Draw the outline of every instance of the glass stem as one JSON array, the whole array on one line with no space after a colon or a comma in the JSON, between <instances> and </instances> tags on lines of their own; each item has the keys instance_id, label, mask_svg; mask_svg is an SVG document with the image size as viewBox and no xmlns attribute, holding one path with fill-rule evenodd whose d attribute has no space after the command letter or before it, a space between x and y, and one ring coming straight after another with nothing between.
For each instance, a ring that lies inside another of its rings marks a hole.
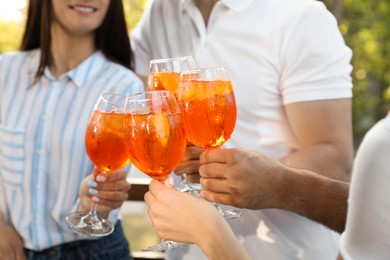
<instances>
[{"instance_id":1,"label":"glass stem","mask_svg":"<svg viewBox=\"0 0 390 260\"><path fill-rule=\"evenodd\" d=\"M97 203L93 202L91 207L90 214L97 215L97 207L98 207Z\"/></svg>"}]
</instances>

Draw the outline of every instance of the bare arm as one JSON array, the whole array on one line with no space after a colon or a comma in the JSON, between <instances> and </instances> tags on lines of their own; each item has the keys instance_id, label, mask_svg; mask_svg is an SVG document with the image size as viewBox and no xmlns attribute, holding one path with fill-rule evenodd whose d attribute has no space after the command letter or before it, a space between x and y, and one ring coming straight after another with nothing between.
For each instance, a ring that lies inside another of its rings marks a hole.
<instances>
[{"instance_id":1,"label":"bare arm","mask_svg":"<svg viewBox=\"0 0 390 260\"><path fill-rule=\"evenodd\" d=\"M23 241L22 239L14 228L6 223L3 213L0 210L0 233L2 238L0 240L0 259L7 259L24 260L25 256L23 250Z\"/></svg>"},{"instance_id":2,"label":"bare arm","mask_svg":"<svg viewBox=\"0 0 390 260\"><path fill-rule=\"evenodd\" d=\"M293 212L322 224L340 233L344 230L345 227L348 202L347 203L349 186L347 183L328 178L306 170L291 170L291 174L286 174L284 183L281 189L284 189L285 193L281 202L280 208Z\"/></svg>"},{"instance_id":3,"label":"bare arm","mask_svg":"<svg viewBox=\"0 0 390 260\"><path fill-rule=\"evenodd\" d=\"M291 211L325 225L334 230L340 232L344 230L346 217L348 190L348 184L306 170L291 168L277 161L257 152L240 149L225 149L221 148L209 150L203 153L200 158L201 165L199 170L201 177L201 183L205 189L201 193L205 199L223 204L231 205L242 208L255 209L276 208Z\"/></svg>"},{"instance_id":4,"label":"bare arm","mask_svg":"<svg viewBox=\"0 0 390 260\"><path fill-rule=\"evenodd\" d=\"M353 157L351 106L351 99L336 99L331 100L304 102L290 104L286 106L286 111L289 121L301 147L302 148L281 159L285 164L297 168L308 169L325 176L343 181L349 181L352 167Z\"/></svg>"}]
</instances>

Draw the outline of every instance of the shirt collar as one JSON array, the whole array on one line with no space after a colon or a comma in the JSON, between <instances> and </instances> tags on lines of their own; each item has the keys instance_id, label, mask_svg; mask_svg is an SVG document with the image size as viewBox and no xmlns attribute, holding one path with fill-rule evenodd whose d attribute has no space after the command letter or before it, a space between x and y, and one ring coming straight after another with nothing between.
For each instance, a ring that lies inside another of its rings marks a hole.
<instances>
[{"instance_id":1,"label":"shirt collar","mask_svg":"<svg viewBox=\"0 0 390 260\"><path fill-rule=\"evenodd\" d=\"M94 53L84 61L78 66L65 74L80 88L86 85L87 82L92 78L98 74L98 73L104 65L106 61L106 60L105 56L99 51L97 51Z\"/></svg>"},{"instance_id":2,"label":"shirt collar","mask_svg":"<svg viewBox=\"0 0 390 260\"><path fill-rule=\"evenodd\" d=\"M255 0L219 0L220 2L229 8L237 12L240 12L244 10L250 6ZM193 0L181 0L181 4L183 11L185 8L185 7L191 4L195 4L193 2Z\"/></svg>"},{"instance_id":3,"label":"shirt collar","mask_svg":"<svg viewBox=\"0 0 390 260\"><path fill-rule=\"evenodd\" d=\"M81 87L85 86L88 81L99 73L104 65L107 61L104 55L100 51L96 51L78 66L72 70L59 77L60 78L67 77L73 81L77 87L81 88ZM30 67L29 71L30 77L34 78L39 65L40 55L40 49L33 51L31 56ZM50 70L46 67L44 71L44 76L49 80L58 80L50 72Z\"/></svg>"}]
</instances>

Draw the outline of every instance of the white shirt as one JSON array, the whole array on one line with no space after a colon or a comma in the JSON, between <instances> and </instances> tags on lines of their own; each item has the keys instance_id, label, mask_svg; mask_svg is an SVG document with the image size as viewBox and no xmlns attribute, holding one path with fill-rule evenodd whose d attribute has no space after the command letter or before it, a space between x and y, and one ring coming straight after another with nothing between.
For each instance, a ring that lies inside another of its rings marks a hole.
<instances>
[{"instance_id":1,"label":"white shirt","mask_svg":"<svg viewBox=\"0 0 390 260\"><path fill-rule=\"evenodd\" d=\"M390 259L390 156L390 113L386 118L380 121L367 132L356 154L349 195L346 227L341 237L340 246L340 250L344 259L349 260L367 259L374 260L385 260Z\"/></svg>"},{"instance_id":2,"label":"white shirt","mask_svg":"<svg viewBox=\"0 0 390 260\"><path fill-rule=\"evenodd\" d=\"M100 94L105 92L134 93L143 90L142 82L129 70L106 59L101 52L97 51L76 68L55 79L47 68L43 77L36 84L31 85L39 62L40 50L11 53L0 56L0 207L8 223L12 223L22 237L27 249L40 250L63 243L84 238L69 229L65 220L66 215L76 210L80 184L83 179L90 174L93 167L86 153L84 141L86 126L94 105Z\"/></svg>"},{"instance_id":3,"label":"white shirt","mask_svg":"<svg viewBox=\"0 0 390 260\"><path fill-rule=\"evenodd\" d=\"M321 2L312 0L220 0L215 4L206 28L201 14L191 0L154 0L149 2L139 23L132 33L131 41L135 56L137 73L147 76L149 59L193 55L200 67L226 66L230 71L238 109L238 116L234 132L226 147L237 147L259 151L275 158L282 158L299 146L285 114L285 105L294 102L343 98L352 98L351 70L350 60L352 55L351 51L345 44L334 17L329 13ZM247 250L254 258L275 259L334 259L338 251L338 235L322 226L295 214L279 210L271 209L258 211L242 210L244 214L241 218L230 221L231 226ZM166 255L168 259L200 259L201 252L196 246L174 249Z\"/></svg>"}]
</instances>

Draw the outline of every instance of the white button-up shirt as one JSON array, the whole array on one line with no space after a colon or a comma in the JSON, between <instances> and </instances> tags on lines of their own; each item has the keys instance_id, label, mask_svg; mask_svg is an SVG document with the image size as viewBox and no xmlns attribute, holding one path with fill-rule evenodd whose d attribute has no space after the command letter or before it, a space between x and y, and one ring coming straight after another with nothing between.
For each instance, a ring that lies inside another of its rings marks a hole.
<instances>
[{"instance_id":1,"label":"white button-up shirt","mask_svg":"<svg viewBox=\"0 0 390 260\"><path fill-rule=\"evenodd\" d=\"M39 63L40 50L17 52L0 56L0 204L1 210L7 221L13 225L22 237L27 249L40 250L66 242L83 239L69 229L65 220L66 215L76 210L80 184L85 177L90 174L93 167L86 153L84 140L86 127L94 105L101 93L114 92L128 94L143 91L142 82L129 70L118 64L110 62L101 52L97 51L76 68L57 78L53 77L47 68L42 78L33 84L34 77Z\"/></svg>"},{"instance_id":2,"label":"white button-up shirt","mask_svg":"<svg viewBox=\"0 0 390 260\"><path fill-rule=\"evenodd\" d=\"M147 76L149 59L193 55L200 67L226 66L230 72L237 105L237 120L234 132L224 147L235 147L259 151L275 158L282 158L299 148L299 144L287 117L285 107L289 103L346 98L352 98L351 61L352 52L345 44L334 17L320 1L308 0L223 0L217 1L213 8L206 26L202 17L193 0L154 0L149 2L139 23L132 33L132 45L135 55L137 73ZM338 234L312 221L293 213L276 209L258 210L242 210L244 216L229 223L247 251L255 258L270 259L334 259L338 252ZM198 247L191 246L170 250L166 255L166 259L207 259Z\"/></svg>"}]
</instances>

